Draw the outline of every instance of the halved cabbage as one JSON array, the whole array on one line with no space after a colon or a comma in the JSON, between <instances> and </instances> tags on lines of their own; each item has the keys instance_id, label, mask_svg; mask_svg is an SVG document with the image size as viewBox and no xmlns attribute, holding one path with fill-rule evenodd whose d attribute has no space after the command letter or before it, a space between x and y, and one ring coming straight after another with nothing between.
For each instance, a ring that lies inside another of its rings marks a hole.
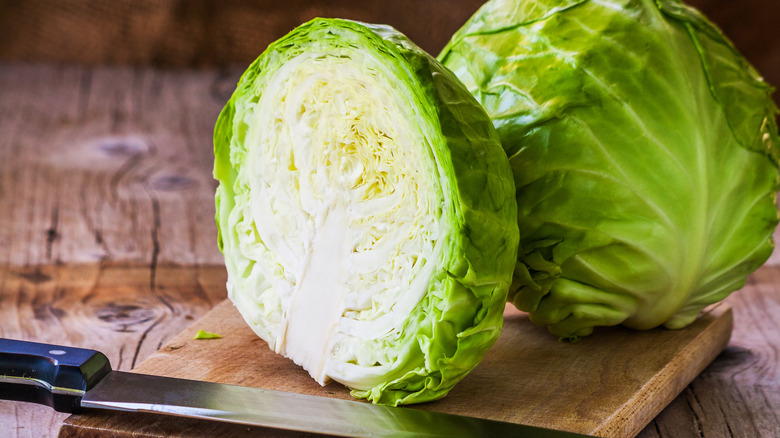
<instances>
[{"instance_id":1,"label":"halved cabbage","mask_svg":"<svg viewBox=\"0 0 780 438\"><path fill-rule=\"evenodd\" d=\"M228 269L228 295L249 325L274 350L306 369L322 385L331 378L353 389L352 395L391 405L428 401L443 396L476 365L498 336L519 239L511 171L497 135L483 109L450 72L392 28L334 19L316 19L299 27L271 45L246 71L219 118L215 130L215 178L219 180L216 201L220 246Z\"/></svg>"}]
</instances>

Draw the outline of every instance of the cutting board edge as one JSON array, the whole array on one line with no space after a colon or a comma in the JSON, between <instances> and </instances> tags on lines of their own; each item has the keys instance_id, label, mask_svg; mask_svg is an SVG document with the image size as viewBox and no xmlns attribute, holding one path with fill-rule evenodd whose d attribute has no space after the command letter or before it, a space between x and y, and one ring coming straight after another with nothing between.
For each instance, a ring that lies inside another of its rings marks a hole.
<instances>
[{"instance_id":1,"label":"cutting board edge","mask_svg":"<svg viewBox=\"0 0 780 438\"><path fill-rule=\"evenodd\" d=\"M707 308L704 313L712 316L714 323L725 327L700 332L692 342L678 352L675 357L658 373L656 378L648 382L628 401L618 410L604 421L601 426L592 431L592 435L605 438L636 436L680 394L729 344L733 328L734 319L731 306L722 301ZM690 355L698 339L709 347L703 351L708 354ZM714 332L720 336L707 338ZM684 370L683 374L675 373L675 370ZM623 418L623 421L613 421L617 418ZM649 397L649 393L654 393L655 397Z\"/></svg>"}]
</instances>

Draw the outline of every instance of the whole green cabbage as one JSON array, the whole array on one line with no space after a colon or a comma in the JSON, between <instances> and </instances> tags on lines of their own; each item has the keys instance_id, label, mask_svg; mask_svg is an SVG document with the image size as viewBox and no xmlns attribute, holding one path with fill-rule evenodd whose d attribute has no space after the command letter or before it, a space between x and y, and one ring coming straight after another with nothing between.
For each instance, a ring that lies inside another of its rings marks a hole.
<instances>
[{"instance_id":1,"label":"whole green cabbage","mask_svg":"<svg viewBox=\"0 0 780 438\"><path fill-rule=\"evenodd\" d=\"M229 297L252 329L274 350L305 368L321 384L333 379L353 389L352 395L391 405L429 401L443 396L476 365L499 335L506 298L516 258L518 235L511 169L487 114L451 72L392 28L334 19L317 19L300 26L273 44L247 69L217 122L214 135L217 223L228 275Z\"/></svg>"},{"instance_id":2,"label":"whole green cabbage","mask_svg":"<svg viewBox=\"0 0 780 438\"><path fill-rule=\"evenodd\" d=\"M778 154L777 109L770 97L771 89L717 28L700 13L676 0L493 0L485 4L452 38L438 58L454 72L486 109L498 131L514 172L521 240L510 300L558 336L574 338L592 333L593 327L622 324L640 330L662 325L676 329L690 324L705 306L718 301L745 284L747 275L759 267L773 251L772 233L777 223Z\"/></svg>"}]
</instances>

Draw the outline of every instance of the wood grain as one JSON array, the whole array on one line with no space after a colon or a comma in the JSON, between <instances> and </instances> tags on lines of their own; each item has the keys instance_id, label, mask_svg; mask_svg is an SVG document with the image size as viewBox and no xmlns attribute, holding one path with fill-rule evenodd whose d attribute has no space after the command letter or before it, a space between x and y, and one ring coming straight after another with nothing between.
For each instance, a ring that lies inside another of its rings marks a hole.
<instances>
[{"instance_id":1,"label":"wood grain","mask_svg":"<svg viewBox=\"0 0 780 438\"><path fill-rule=\"evenodd\" d=\"M224 300L226 274L223 266L189 266L159 265L153 270L148 267L104 264L95 264L0 268L0 337L4 337L98 349L108 356L114 369L129 370L156 351L172 336L204 314L217 303ZM66 416L37 405L0 401L0 431L16 431L10 436L29 437L53 436Z\"/></svg>"},{"instance_id":2,"label":"wood grain","mask_svg":"<svg viewBox=\"0 0 780 438\"><path fill-rule=\"evenodd\" d=\"M0 65L0 213L0 244L5 250L0 253L0 265L30 265L66 263L99 263L107 260L152 265L168 262L182 264L219 264L223 262L216 246L213 199L216 185L211 176L213 146L211 142L214 121L236 83L239 72L184 72L107 68L44 68L33 66Z\"/></svg>"},{"instance_id":3,"label":"wood grain","mask_svg":"<svg viewBox=\"0 0 780 438\"><path fill-rule=\"evenodd\" d=\"M674 437L780 437L780 367L777 359L780 355L780 271L777 266L764 266L751 276L746 287L732 294L725 302L731 305L734 311L735 328L729 345L707 369L640 434L639 438Z\"/></svg>"},{"instance_id":4,"label":"wood grain","mask_svg":"<svg viewBox=\"0 0 780 438\"><path fill-rule=\"evenodd\" d=\"M437 54L455 31L483 4L485 0L373 0L367 3L350 0L268 0L253 2L238 0L114 0L0 0L0 59L30 62L62 62L92 64L152 65L166 67L199 67L229 65L247 65L271 42L305 21L318 16L348 18L393 25L430 53ZM687 0L721 27L770 84L780 87L780 40L777 29L780 13L776 0Z\"/></svg>"},{"instance_id":5,"label":"wood grain","mask_svg":"<svg viewBox=\"0 0 780 438\"><path fill-rule=\"evenodd\" d=\"M114 0L108 3L100 0L27 0L20 2L0 0L0 54L0 58L24 61L74 62L92 64L125 64L182 67L233 65L246 65L258 56L269 43L281 37L297 26L315 17L337 17L391 25L405 33L420 46L432 53L438 53L451 36L485 0L375 0L368 2L356 2L352 0L268 0L257 2L233 0Z\"/></svg>"},{"instance_id":6,"label":"wood grain","mask_svg":"<svg viewBox=\"0 0 780 438\"><path fill-rule=\"evenodd\" d=\"M419 406L420 409L533 425L607 437L634 436L653 418L727 345L732 329L731 309L724 303L710 309L685 330L657 330L637 332L618 327L606 328L574 344L561 342L547 333L545 328L533 325L527 315L508 305L504 314L505 325L500 338L478 367L453 389L445 399ZM343 399L351 399L347 388L334 382L322 387L291 361L273 353L247 326L232 304L226 300L134 369L140 373L226 383ZM125 419L109 419L117 437L145 437L144 431L152 424L169 422L165 417L138 417L131 414ZM67 418L59 437L81 437L84 430L105 429L104 415L96 419L87 414ZM220 333L224 338L205 341L192 339L198 329ZM174 436L198 436L175 433Z\"/></svg>"},{"instance_id":7,"label":"wood grain","mask_svg":"<svg viewBox=\"0 0 780 438\"><path fill-rule=\"evenodd\" d=\"M114 365L126 370L135 362L139 363L189 325L209 309L224 298L224 290L203 286L210 301L167 288L151 287L167 283L169 268L219 269L222 261L216 248L213 218L213 182L211 178L211 132L215 118L234 87L241 69L183 71L130 67L96 67L0 63L0 249L0 336L82 345L107 351ZM767 265L751 276L748 285L727 299L734 312L735 327L729 347L638 435L642 438L780 436L780 317L780 272L777 252ZM0 437L55 437L64 416L35 405L0 401ZM82 279L81 291L100 278L99 272L116 269L134 272L137 293L96 286L86 304L68 297L76 288L59 286L61 278ZM97 315L95 304L113 302L140 307L126 316L115 316L135 331L115 330ZM151 321L129 324L142 311L154 316ZM67 274L73 265L80 274ZM187 273L191 287L198 283ZM178 312L176 317L162 299Z\"/></svg>"}]
</instances>

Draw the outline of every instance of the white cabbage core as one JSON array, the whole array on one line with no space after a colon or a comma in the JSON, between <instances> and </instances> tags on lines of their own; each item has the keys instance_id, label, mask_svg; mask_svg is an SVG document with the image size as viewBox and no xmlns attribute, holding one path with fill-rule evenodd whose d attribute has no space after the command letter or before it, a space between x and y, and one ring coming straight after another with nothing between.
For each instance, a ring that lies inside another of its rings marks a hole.
<instances>
[{"instance_id":1,"label":"white cabbage core","mask_svg":"<svg viewBox=\"0 0 780 438\"><path fill-rule=\"evenodd\" d=\"M404 356L396 342L410 314L426 293L441 252L443 203L436 165L428 144L433 137L412 103L386 68L368 55L306 53L288 61L268 79L260 100L243 114L248 128L244 142L247 152L245 164L240 170L239 180L248 185L249 198L237 203L239 250L247 260L244 271L229 283L230 297L256 332L275 350L305 368L321 385L331 378L357 389L367 389L386 380L387 375Z\"/></svg>"}]
</instances>

